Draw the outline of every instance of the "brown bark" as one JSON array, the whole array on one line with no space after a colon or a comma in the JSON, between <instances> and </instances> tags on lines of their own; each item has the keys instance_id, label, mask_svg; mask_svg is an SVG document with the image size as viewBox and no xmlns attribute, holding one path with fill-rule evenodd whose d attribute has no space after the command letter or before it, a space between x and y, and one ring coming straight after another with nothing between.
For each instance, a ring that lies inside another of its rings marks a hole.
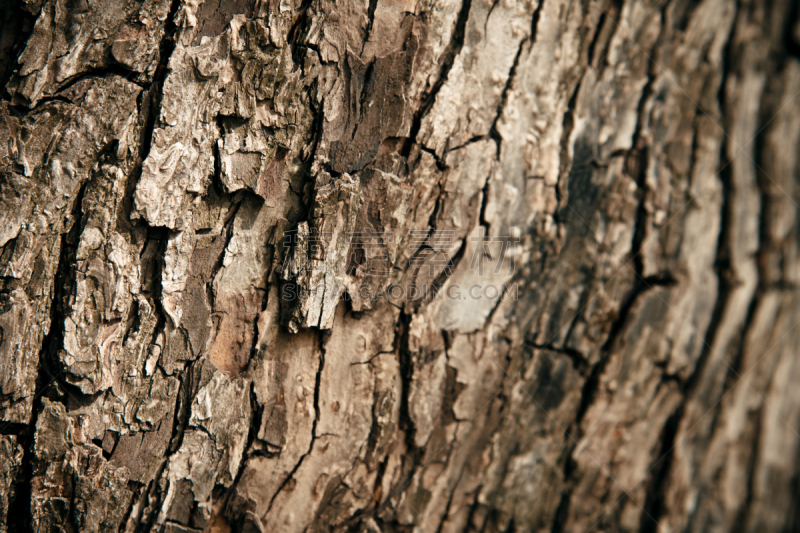
<instances>
[{"instance_id":1,"label":"brown bark","mask_svg":"<svg viewBox=\"0 0 800 533\"><path fill-rule=\"evenodd\" d=\"M800 95L800 8L789 0L462 1L196 0L7 0L2 2L0 150L0 531L788 531L800 528L800 387L800 298L798 294Z\"/></svg>"}]
</instances>

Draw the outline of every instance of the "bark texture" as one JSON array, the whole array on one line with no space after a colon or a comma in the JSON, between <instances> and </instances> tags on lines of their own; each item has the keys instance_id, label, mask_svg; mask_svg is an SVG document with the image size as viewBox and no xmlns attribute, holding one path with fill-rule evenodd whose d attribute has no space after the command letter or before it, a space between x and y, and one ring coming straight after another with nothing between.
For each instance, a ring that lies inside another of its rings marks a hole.
<instances>
[{"instance_id":1,"label":"bark texture","mask_svg":"<svg viewBox=\"0 0 800 533\"><path fill-rule=\"evenodd\" d=\"M3 0L0 53L0 330L0 531L254 532L259 531L787 531L800 529L800 371L799 216L800 185L800 7L786 0Z\"/></svg>"}]
</instances>

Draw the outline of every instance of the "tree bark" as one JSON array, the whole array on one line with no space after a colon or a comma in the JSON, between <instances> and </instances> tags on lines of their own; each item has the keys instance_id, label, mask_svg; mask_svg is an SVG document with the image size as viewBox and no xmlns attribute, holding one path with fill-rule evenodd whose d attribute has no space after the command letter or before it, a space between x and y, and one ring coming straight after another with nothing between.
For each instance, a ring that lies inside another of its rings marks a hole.
<instances>
[{"instance_id":1,"label":"tree bark","mask_svg":"<svg viewBox=\"0 0 800 533\"><path fill-rule=\"evenodd\" d=\"M800 529L800 388L798 267L800 176L800 7L790 0L434 0L72 0L4 0L2 4L0 152L0 531L553 531L787 531Z\"/></svg>"}]
</instances>

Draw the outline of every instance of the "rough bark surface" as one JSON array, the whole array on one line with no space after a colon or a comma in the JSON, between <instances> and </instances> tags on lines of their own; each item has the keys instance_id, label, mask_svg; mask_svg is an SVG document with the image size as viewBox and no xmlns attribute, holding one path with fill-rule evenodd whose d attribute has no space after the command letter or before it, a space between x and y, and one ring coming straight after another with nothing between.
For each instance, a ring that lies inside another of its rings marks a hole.
<instances>
[{"instance_id":1,"label":"rough bark surface","mask_svg":"<svg viewBox=\"0 0 800 533\"><path fill-rule=\"evenodd\" d=\"M779 531L800 529L800 373L799 214L800 188L800 7L790 0L3 0L0 50L0 351L0 531L553 531Z\"/></svg>"}]
</instances>

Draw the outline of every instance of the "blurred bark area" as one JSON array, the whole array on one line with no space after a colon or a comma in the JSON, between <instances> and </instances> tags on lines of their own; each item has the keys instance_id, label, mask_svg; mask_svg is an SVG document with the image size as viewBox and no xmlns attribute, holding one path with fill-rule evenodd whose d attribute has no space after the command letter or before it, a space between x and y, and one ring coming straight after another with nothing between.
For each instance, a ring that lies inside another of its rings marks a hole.
<instances>
[{"instance_id":1,"label":"blurred bark area","mask_svg":"<svg viewBox=\"0 0 800 533\"><path fill-rule=\"evenodd\" d=\"M797 531L800 526L800 327L800 222L800 6L787 0L3 0L0 45L0 519L0 531L255 532L288 531L644 531Z\"/></svg>"}]
</instances>

